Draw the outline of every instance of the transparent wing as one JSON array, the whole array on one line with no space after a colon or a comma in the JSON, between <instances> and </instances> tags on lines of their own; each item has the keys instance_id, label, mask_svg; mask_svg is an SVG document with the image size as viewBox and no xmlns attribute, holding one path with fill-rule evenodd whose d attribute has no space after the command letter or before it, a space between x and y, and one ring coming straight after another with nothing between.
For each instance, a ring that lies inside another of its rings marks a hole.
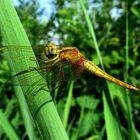
<instances>
[{"instance_id":1,"label":"transparent wing","mask_svg":"<svg viewBox=\"0 0 140 140\"><path fill-rule=\"evenodd\" d=\"M57 83L59 85L63 83L63 81L70 81L78 77L80 77L79 76L83 69L82 67L74 65L71 65L68 63L61 62L61 61L57 63L53 66L50 65L52 64L47 64L40 62L42 61L37 61L37 59L35 58L27 58L30 62L35 61L39 64L38 67L29 67L29 69L24 69L21 71L15 74L14 72L12 75L13 76L9 76L9 80L11 80L15 78L17 78L24 81L29 74L27 73L32 73L32 75L30 78L32 81L37 75L38 72L41 76L40 80L32 82L35 84L39 85L46 86L46 83L44 82L42 82L42 78L44 78L46 82L47 80L47 85L50 86ZM39 47L33 47L33 49L37 58L41 59L45 61L47 61L47 59L44 53L43 48ZM2 46L1 51L1 52L7 49L8 49L8 51L16 51L17 49L21 51L24 51L26 56L26 52L30 51L30 50L24 47L19 47L13 46L12 48L10 45L10 49L7 48ZM31 85L26 85L26 82L23 83L23 86L33 86ZM18 82L13 82L14 85L18 85ZM20 60L16 60L14 61L18 61ZM25 55L24 58L26 57ZM13 57L12 59L14 59Z\"/></svg>"}]
</instances>

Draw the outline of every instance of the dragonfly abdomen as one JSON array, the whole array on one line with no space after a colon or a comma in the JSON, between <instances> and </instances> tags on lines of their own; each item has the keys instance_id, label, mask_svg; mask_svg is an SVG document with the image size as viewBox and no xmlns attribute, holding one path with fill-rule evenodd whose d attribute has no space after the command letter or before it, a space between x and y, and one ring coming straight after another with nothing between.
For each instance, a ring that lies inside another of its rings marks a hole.
<instances>
[{"instance_id":1,"label":"dragonfly abdomen","mask_svg":"<svg viewBox=\"0 0 140 140\"><path fill-rule=\"evenodd\" d=\"M84 69L85 69L98 76L98 77L105 78L105 79L115 83L116 84L117 84L125 88L136 91L136 92L140 92L140 89L137 88L122 81L108 74L101 69L93 63L87 60L85 60L84 63Z\"/></svg>"}]
</instances>

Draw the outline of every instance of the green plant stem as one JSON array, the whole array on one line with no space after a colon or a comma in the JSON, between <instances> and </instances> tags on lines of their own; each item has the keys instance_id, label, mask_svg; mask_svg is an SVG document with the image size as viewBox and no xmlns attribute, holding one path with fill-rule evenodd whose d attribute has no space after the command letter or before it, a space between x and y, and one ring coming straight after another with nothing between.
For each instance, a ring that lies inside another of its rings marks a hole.
<instances>
[{"instance_id":1,"label":"green plant stem","mask_svg":"<svg viewBox=\"0 0 140 140\"><path fill-rule=\"evenodd\" d=\"M72 95L73 91L73 88L74 82L73 80L70 85L70 86L67 99L66 102L65 108L64 111L64 116L63 123L65 128L67 128L68 121L69 117L70 110L72 98L73 93Z\"/></svg>"},{"instance_id":2,"label":"green plant stem","mask_svg":"<svg viewBox=\"0 0 140 140\"><path fill-rule=\"evenodd\" d=\"M39 133L42 139L56 140L60 139L63 140L67 140L68 138L61 121L59 117L51 97L49 93L41 87L45 82L43 78L39 75L37 71L35 71L30 73L22 75L22 76L16 80L16 84L19 85L22 90L32 116L39 131ZM0 30L2 38L2 44L8 46L8 50L10 50L10 47L16 46L20 47L18 49L10 51L8 51L7 57L11 66L12 72L16 73L29 68L30 67L36 67L36 63L35 62L30 60L29 58L35 58L34 54L30 46L30 45L29 41L20 21L14 8L10 0L0 0ZM22 51L22 47L19 46L24 46L24 48ZM24 50L28 49L28 51Z\"/></svg>"},{"instance_id":3,"label":"green plant stem","mask_svg":"<svg viewBox=\"0 0 140 140\"><path fill-rule=\"evenodd\" d=\"M103 78L104 88L103 100L104 108L104 112L106 125L107 135L108 140L119 140L117 139L121 140L122 139L120 127L120 122L118 118L117 112L114 106L113 102L111 98L110 93L108 86L108 84ZM95 34L92 24L88 15L85 7L84 4L83 0L79 0L81 4L85 18L87 22L89 29L90 32L93 39L93 43L95 47L98 57L102 67L103 70L104 68L100 52L98 46L97 40Z\"/></svg>"},{"instance_id":4,"label":"green plant stem","mask_svg":"<svg viewBox=\"0 0 140 140\"><path fill-rule=\"evenodd\" d=\"M132 116L131 111L132 113L131 102L130 97L128 93L128 91L126 88L126 96L125 96L126 98L127 112L128 115L127 115L129 130L129 136L131 140L135 140L134 125L132 120ZM128 0L126 2L126 65L125 78L125 82L127 82L128 75L128 71L129 65L128 67L129 63L128 65L129 57L129 27L128 22L129 24L128 17Z\"/></svg>"}]
</instances>

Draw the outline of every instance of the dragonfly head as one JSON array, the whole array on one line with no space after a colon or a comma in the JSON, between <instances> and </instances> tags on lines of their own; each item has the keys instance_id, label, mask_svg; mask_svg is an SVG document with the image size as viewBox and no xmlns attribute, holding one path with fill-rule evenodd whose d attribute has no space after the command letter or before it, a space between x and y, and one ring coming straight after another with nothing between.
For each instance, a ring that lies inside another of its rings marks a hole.
<instances>
[{"instance_id":1,"label":"dragonfly head","mask_svg":"<svg viewBox=\"0 0 140 140\"><path fill-rule=\"evenodd\" d=\"M56 56L58 53L58 49L55 43L51 43L46 47L45 48L45 53L48 58L52 58Z\"/></svg>"}]
</instances>

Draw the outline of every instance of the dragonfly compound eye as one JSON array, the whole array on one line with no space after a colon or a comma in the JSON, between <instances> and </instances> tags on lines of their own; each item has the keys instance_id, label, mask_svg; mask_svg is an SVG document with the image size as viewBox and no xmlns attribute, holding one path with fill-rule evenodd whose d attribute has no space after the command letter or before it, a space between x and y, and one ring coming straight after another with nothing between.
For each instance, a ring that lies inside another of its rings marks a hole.
<instances>
[{"instance_id":1,"label":"dragonfly compound eye","mask_svg":"<svg viewBox=\"0 0 140 140\"><path fill-rule=\"evenodd\" d=\"M48 58L52 58L56 56L58 52L57 51L57 47L54 43L50 43L46 48L45 46L45 54Z\"/></svg>"},{"instance_id":2,"label":"dragonfly compound eye","mask_svg":"<svg viewBox=\"0 0 140 140\"><path fill-rule=\"evenodd\" d=\"M56 55L57 53L57 49L53 47L49 48L49 53L52 55Z\"/></svg>"},{"instance_id":3,"label":"dragonfly compound eye","mask_svg":"<svg viewBox=\"0 0 140 140\"><path fill-rule=\"evenodd\" d=\"M57 53L57 48L56 44L52 43L51 42L48 46L48 51L50 55L56 55Z\"/></svg>"}]
</instances>

